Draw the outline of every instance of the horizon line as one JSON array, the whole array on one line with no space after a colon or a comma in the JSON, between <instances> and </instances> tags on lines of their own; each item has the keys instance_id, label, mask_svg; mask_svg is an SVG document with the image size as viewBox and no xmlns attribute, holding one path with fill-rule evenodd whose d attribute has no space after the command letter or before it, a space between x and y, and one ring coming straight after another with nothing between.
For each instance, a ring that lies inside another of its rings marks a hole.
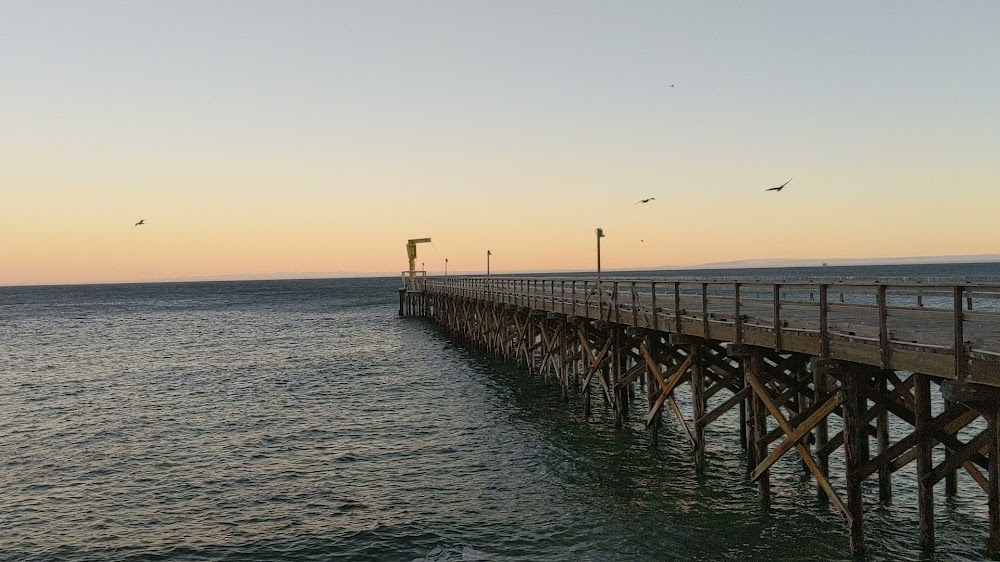
<instances>
[{"instance_id":1,"label":"horizon line","mask_svg":"<svg viewBox=\"0 0 1000 562\"><path fill-rule=\"evenodd\" d=\"M689 271L724 269L765 269L866 266L974 264L1000 263L1000 254L968 254L944 256L910 256L875 258L754 258L717 262L710 262L693 265L668 265L647 267L603 269L604 273L623 272ZM246 273L157 278L153 279L92 281L57 283L0 284L0 287L42 287L174 283L265 281L283 281L331 279L369 279L394 278L403 274L401 270L397 272L380 271L366 272L351 271ZM571 273L584 273L592 270L577 268L561 268L557 269L512 269L493 271L497 275ZM451 273L455 276L485 276L485 270L459 270ZM440 272L429 276L441 277Z\"/></svg>"}]
</instances>

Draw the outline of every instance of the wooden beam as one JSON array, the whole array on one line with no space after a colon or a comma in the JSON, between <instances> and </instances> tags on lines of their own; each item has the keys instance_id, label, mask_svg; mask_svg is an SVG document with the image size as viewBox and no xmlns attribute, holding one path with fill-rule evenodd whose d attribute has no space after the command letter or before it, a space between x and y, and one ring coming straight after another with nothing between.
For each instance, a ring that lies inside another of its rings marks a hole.
<instances>
[{"instance_id":1,"label":"wooden beam","mask_svg":"<svg viewBox=\"0 0 1000 562\"><path fill-rule=\"evenodd\" d=\"M926 375L914 374L917 378L914 383L915 419L916 432L918 436L917 450L918 505L920 525L919 534L921 547L927 550L933 550L935 546L933 484L928 481L927 477L932 469L932 455L933 443L928 436L931 420L930 378Z\"/></svg>"},{"instance_id":2,"label":"wooden beam","mask_svg":"<svg viewBox=\"0 0 1000 562\"><path fill-rule=\"evenodd\" d=\"M889 422L888 415L888 409L881 405L875 405L878 412L876 420L876 424L878 437L878 454L880 455L886 452L890 446ZM887 505L891 503L892 493L892 473L889 466L887 465L879 470L879 484L880 502ZM884 370L877 375L878 384L876 392L880 396L886 397L888 394L887 386L888 378Z\"/></svg>"},{"instance_id":3,"label":"wooden beam","mask_svg":"<svg viewBox=\"0 0 1000 562\"><path fill-rule=\"evenodd\" d=\"M974 454L988 447L989 442L992 437L988 429L987 429L968 442L963 449L951 452L942 463L932 470L924 477L928 485L932 486L938 483L956 469L961 466Z\"/></svg>"},{"instance_id":4,"label":"wooden beam","mask_svg":"<svg viewBox=\"0 0 1000 562\"><path fill-rule=\"evenodd\" d=\"M988 496L988 506L990 535L988 540L987 549L989 555L995 557L1000 556L1000 416L995 412L989 420L989 432L991 436L989 447L989 484L987 492Z\"/></svg>"},{"instance_id":5,"label":"wooden beam","mask_svg":"<svg viewBox=\"0 0 1000 562\"><path fill-rule=\"evenodd\" d=\"M761 473L769 468L795 445L800 444L801 439L808 433L835 408L843 402L843 395L838 392L829 396L825 402L818 405L809 416L790 433L785 432L786 438L780 444L771 451L767 458L760 462L751 475L751 481L755 481L760 477ZM792 427L790 421L787 426Z\"/></svg>"},{"instance_id":6,"label":"wooden beam","mask_svg":"<svg viewBox=\"0 0 1000 562\"><path fill-rule=\"evenodd\" d=\"M867 439L868 435L861 426L866 424L862 421L867 407L867 402L862 392L861 380L864 375L857 369L842 378L842 391L845 396L844 421L846 477L848 521L851 549L855 556L861 555L864 550L862 521L863 511L861 480L858 476L858 467L866 460L863 455L862 439Z\"/></svg>"},{"instance_id":7,"label":"wooden beam","mask_svg":"<svg viewBox=\"0 0 1000 562\"><path fill-rule=\"evenodd\" d=\"M669 404L684 432L690 445L695 446L695 439L687 422L683 416L674 398L671 396L668 400Z\"/></svg>"},{"instance_id":8,"label":"wooden beam","mask_svg":"<svg viewBox=\"0 0 1000 562\"><path fill-rule=\"evenodd\" d=\"M728 399L713 410L699 419L699 422L706 426L717 420L720 416L747 398L751 393L751 387L745 387L734 394Z\"/></svg>"},{"instance_id":9,"label":"wooden beam","mask_svg":"<svg viewBox=\"0 0 1000 562\"><path fill-rule=\"evenodd\" d=\"M660 372L658 367L649 354L647 350L642 350L646 363L661 389L660 395L655 402L653 407L647 414L645 418L645 422L648 427L652 420L658 413L667 399L672 394L675 387L682 379L692 361L692 356L688 357L668 380L665 380Z\"/></svg>"},{"instance_id":10,"label":"wooden beam","mask_svg":"<svg viewBox=\"0 0 1000 562\"><path fill-rule=\"evenodd\" d=\"M691 374L689 378L692 394L694 429L694 452L696 473L700 475L704 473L705 463L705 426L698 421L704 416L707 407L705 393L705 374L702 365L702 351L699 343L689 347L689 353L692 358L691 369ZM705 283L703 296L706 310L707 310L707 284Z\"/></svg>"},{"instance_id":11,"label":"wooden beam","mask_svg":"<svg viewBox=\"0 0 1000 562\"><path fill-rule=\"evenodd\" d=\"M821 482L832 504L851 526L853 519L846 507L824 476L820 473L808 448L798 442L796 448L803 460L818 482ZM754 374L749 369L746 373L747 382L753 387L755 395L767 409L787 434L792 433L792 429L778 408L770 399L763 386Z\"/></svg>"}]
</instances>

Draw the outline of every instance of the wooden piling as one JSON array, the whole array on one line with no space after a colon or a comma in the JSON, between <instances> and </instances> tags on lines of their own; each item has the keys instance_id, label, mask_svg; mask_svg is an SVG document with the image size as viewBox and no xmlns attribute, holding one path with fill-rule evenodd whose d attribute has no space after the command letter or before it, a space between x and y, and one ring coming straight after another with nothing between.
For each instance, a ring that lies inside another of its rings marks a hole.
<instances>
[{"instance_id":1,"label":"wooden piling","mask_svg":"<svg viewBox=\"0 0 1000 562\"><path fill-rule=\"evenodd\" d=\"M829 455L821 453L826 448L829 439L828 434L828 425L827 418L824 417L816 426L816 441L817 465L820 472L825 478L829 478ZM827 375L824 368L814 364L813 371L814 402L819 403L824 402L828 393L828 388ZM817 497L824 503L828 501L828 496L817 478Z\"/></svg>"},{"instance_id":2,"label":"wooden piling","mask_svg":"<svg viewBox=\"0 0 1000 562\"><path fill-rule=\"evenodd\" d=\"M930 377L920 374L914 374L915 379L914 386L915 420L915 430L918 436L917 449L918 506L919 516L919 540L921 547L927 550L934 550L935 544L933 485L926 480L933 468L933 461L932 457L933 443L930 437L931 408Z\"/></svg>"},{"instance_id":3,"label":"wooden piling","mask_svg":"<svg viewBox=\"0 0 1000 562\"><path fill-rule=\"evenodd\" d=\"M988 506L990 534L987 545L987 553L994 558L1000 558L1000 414L996 410L997 404L993 404L994 411L989 420L989 430L991 434L989 452L989 467Z\"/></svg>"},{"instance_id":4,"label":"wooden piling","mask_svg":"<svg viewBox=\"0 0 1000 562\"><path fill-rule=\"evenodd\" d=\"M957 494L957 470L949 470L945 477L945 493L947 497L951 497ZM951 401L946 399L945 398L944 403L945 411L951 407ZM950 449L946 447L945 450L945 457L946 461L951 455Z\"/></svg>"},{"instance_id":5,"label":"wooden piling","mask_svg":"<svg viewBox=\"0 0 1000 562\"><path fill-rule=\"evenodd\" d=\"M654 409L659 393L659 387L653 373L648 364L645 369L647 406L649 412ZM662 418L658 414L649 421L648 428L650 442L650 446L654 448L658 448L658 436ZM653 344L653 338L647 334L644 338L644 343L646 350L651 356L655 357L656 355Z\"/></svg>"},{"instance_id":6,"label":"wooden piling","mask_svg":"<svg viewBox=\"0 0 1000 562\"><path fill-rule=\"evenodd\" d=\"M702 421L706 409L705 390L705 377L703 369L700 344L689 345L688 350L692 359L690 375L690 383L692 394L694 429L694 447L695 469L698 476L703 476L705 465L705 427Z\"/></svg>"},{"instance_id":7,"label":"wooden piling","mask_svg":"<svg viewBox=\"0 0 1000 562\"><path fill-rule=\"evenodd\" d=\"M768 445L763 441L763 437L767 432L767 410L757 393L753 392L751 396L752 427L751 442L754 451L753 462L754 466L768 456ZM764 470L757 481L761 504L766 511L770 506L770 487L769 470ZM761 378L765 378L763 355L758 352L751 354L748 358L745 375L748 373ZM744 384L750 384L747 379Z\"/></svg>"},{"instance_id":8,"label":"wooden piling","mask_svg":"<svg viewBox=\"0 0 1000 562\"><path fill-rule=\"evenodd\" d=\"M880 409L876 421L877 427L878 455L884 455L890 446L890 438L888 414L888 409L880 404L875 407ZM879 470L878 474L880 502L886 505L890 504L892 500L892 486L891 479L892 469L889 463L885 463ZM886 401L890 400L887 389L888 377L884 370L877 375L877 391L882 400Z\"/></svg>"},{"instance_id":9,"label":"wooden piling","mask_svg":"<svg viewBox=\"0 0 1000 562\"><path fill-rule=\"evenodd\" d=\"M851 550L854 555L860 555L864 552L863 525L862 481L859 475L859 469L865 461L862 441L868 439L865 417L867 407L865 398L861 391L863 381L861 379L862 373L852 370L843 374L842 387L844 394L844 422L845 458L848 522Z\"/></svg>"}]
</instances>

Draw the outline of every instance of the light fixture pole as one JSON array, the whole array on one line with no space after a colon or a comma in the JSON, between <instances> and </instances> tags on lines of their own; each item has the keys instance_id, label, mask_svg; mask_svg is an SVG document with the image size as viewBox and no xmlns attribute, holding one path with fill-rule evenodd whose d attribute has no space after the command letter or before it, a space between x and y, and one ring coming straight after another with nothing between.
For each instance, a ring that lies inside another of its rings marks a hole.
<instances>
[{"instance_id":1,"label":"light fixture pole","mask_svg":"<svg viewBox=\"0 0 1000 562\"><path fill-rule=\"evenodd\" d=\"M597 244L597 273L598 283L601 279L601 240L604 236L603 228L596 228Z\"/></svg>"},{"instance_id":2,"label":"light fixture pole","mask_svg":"<svg viewBox=\"0 0 1000 562\"><path fill-rule=\"evenodd\" d=\"M487 277L491 276L490 275L490 260L491 252L489 249L487 252Z\"/></svg>"},{"instance_id":3,"label":"light fixture pole","mask_svg":"<svg viewBox=\"0 0 1000 562\"><path fill-rule=\"evenodd\" d=\"M595 232L597 239L597 280L598 302L598 310L602 312L598 313L603 317L603 290L601 282L601 240L604 236L603 228L597 228Z\"/></svg>"},{"instance_id":4,"label":"light fixture pole","mask_svg":"<svg viewBox=\"0 0 1000 562\"><path fill-rule=\"evenodd\" d=\"M448 271L448 258L445 258L445 276L447 279Z\"/></svg>"}]
</instances>

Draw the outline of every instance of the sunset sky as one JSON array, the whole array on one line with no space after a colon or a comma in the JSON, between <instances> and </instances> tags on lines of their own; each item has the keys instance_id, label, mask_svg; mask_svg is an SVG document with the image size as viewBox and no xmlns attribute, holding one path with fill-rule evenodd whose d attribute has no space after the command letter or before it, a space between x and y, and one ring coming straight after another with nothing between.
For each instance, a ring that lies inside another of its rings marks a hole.
<instances>
[{"instance_id":1,"label":"sunset sky","mask_svg":"<svg viewBox=\"0 0 1000 562\"><path fill-rule=\"evenodd\" d=\"M1000 2L938 2L480 2L0 1L0 285L152 280L291 272L398 272L406 267L405 240L430 235L436 247L420 247L420 259L435 273L447 255L454 271L483 270L488 248L497 271L584 268L594 263L594 228L604 227L603 260L608 270L756 258L819 258L1000 253ZM763 189L795 179L778 195Z\"/></svg>"}]
</instances>

